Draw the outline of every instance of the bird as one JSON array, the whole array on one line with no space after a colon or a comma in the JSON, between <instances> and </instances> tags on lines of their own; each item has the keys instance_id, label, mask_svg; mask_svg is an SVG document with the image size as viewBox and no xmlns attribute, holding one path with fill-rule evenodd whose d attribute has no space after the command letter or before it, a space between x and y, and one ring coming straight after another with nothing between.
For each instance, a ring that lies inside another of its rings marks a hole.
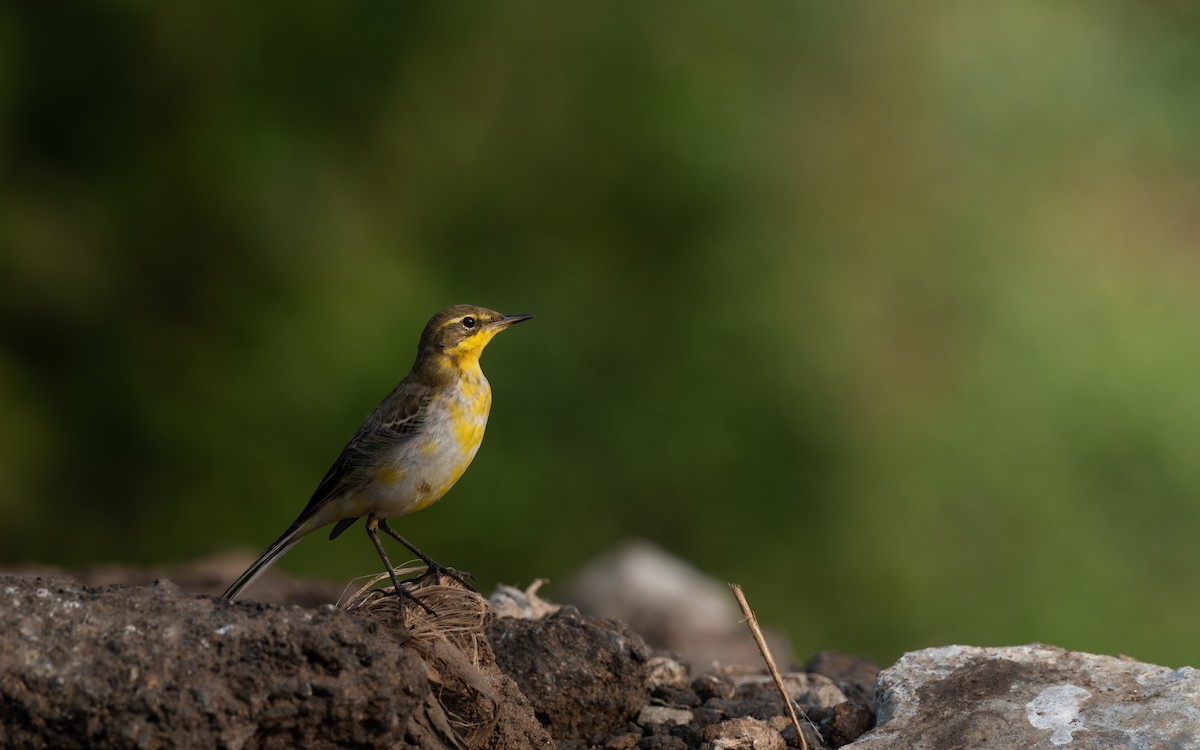
<instances>
[{"instance_id":1,"label":"bird","mask_svg":"<svg viewBox=\"0 0 1200 750\"><path fill-rule=\"evenodd\" d=\"M223 599L234 600L267 569L309 533L333 523L329 539L333 540L364 516L366 532L389 573L395 592L413 598L400 586L377 531L382 530L413 552L427 567L427 573L445 573L466 586L459 575L435 562L389 526L386 519L412 514L440 500L464 473L481 446L493 395L480 366L480 356L491 339L506 328L535 317L527 314L505 315L484 307L456 304L435 314L422 331L413 368L372 412L342 450L295 521L224 591Z\"/></svg>"}]
</instances>

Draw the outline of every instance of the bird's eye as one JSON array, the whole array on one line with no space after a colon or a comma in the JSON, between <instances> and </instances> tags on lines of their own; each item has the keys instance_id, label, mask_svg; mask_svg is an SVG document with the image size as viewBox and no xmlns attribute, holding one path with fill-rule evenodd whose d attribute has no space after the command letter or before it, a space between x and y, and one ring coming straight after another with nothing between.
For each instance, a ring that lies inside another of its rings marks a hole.
<instances>
[{"instance_id":1,"label":"bird's eye","mask_svg":"<svg viewBox=\"0 0 1200 750\"><path fill-rule=\"evenodd\" d=\"M461 320L461 324L464 328L468 329L472 329L475 327L477 322L475 318L470 316L466 316Z\"/></svg>"}]
</instances>

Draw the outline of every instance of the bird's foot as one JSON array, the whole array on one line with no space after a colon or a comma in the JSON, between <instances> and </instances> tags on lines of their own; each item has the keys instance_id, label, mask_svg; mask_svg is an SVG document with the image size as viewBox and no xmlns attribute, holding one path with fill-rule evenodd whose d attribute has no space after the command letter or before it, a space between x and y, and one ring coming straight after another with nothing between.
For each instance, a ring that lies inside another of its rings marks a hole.
<instances>
[{"instance_id":1,"label":"bird's foot","mask_svg":"<svg viewBox=\"0 0 1200 750\"><path fill-rule=\"evenodd\" d=\"M436 616L436 611L407 589L406 585L411 581L402 581L400 585L385 593L390 596L396 596L399 612L403 615L404 605L404 600L407 599L421 608L431 616Z\"/></svg>"},{"instance_id":2,"label":"bird's foot","mask_svg":"<svg viewBox=\"0 0 1200 750\"><path fill-rule=\"evenodd\" d=\"M466 581L473 580L474 576L470 573L465 571L460 571L433 563L428 565L426 572L420 576L415 580L422 580L431 576L435 583L440 583L442 577L448 578L471 592L476 593L476 589Z\"/></svg>"}]
</instances>

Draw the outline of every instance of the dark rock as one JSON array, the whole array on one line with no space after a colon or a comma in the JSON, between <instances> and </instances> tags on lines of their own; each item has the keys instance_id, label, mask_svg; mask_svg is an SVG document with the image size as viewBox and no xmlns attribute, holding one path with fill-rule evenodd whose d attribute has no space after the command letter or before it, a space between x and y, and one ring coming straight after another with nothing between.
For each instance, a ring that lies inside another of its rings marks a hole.
<instances>
[{"instance_id":1,"label":"dark rock","mask_svg":"<svg viewBox=\"0 0 1200 750\"><path fill-rule=\"evenodd\" d=\"M651 699L659 705L689 708L702 705L698 695L691 689L687 687L679 687L668 685L661 685L651 690Z\"/></svg>"},{"instance_id":2,"label":"dark rock","mask_svg":"<svg viewBox=\"0 0 1200 750\"><path fill-rule=\"evenodd\" d=\"M700 728L722 721L727 718L723 711L706 705L692 710L693 718L693 726Z\"/></svg>"},{"instance_id":3,"label":"dark rock","mask_svg":"<svg viewBox=\"0 0 1200 750\"><path fill-rule=\"evenodd\" d=\"M790 672L781 675L784 687L790 699L811 718L815 719L828 717L834 706L847 700L845 694L828 678L822 675ZM786 712L774 680L767 674L741 675L735 679L736 689L734 699L742 701L766 701L775 705L780 713Z\"/></svg>"},{"instance_id":4,"label":"dark rock","mask_svg":"<svg viewBox=\"0 0 1200 750\"><path fill-rule=\"evenodd\" d=\"M773 699L769 698L752 698L732 700L712 699L703 704L705 708L714 709L720 712L724 718L744 718L767 719L784 714L786 710L778 696Z\"/></svg>"},{"instance_id":5,"label":"dark rock","mask_svg":"<svg viewBox=\"0 0 1200 750\"><path fill-rule=\"evenodd\" d=\"M327 607L312 609L223 600L188 594L166 581L149 587L85 586L70 578L7 577L0 580L0 748L154 748L179 747L262 748L384 747L435 750L465 747L505 750L552 747L552 741L515 685L496 668L481 629L487 613L479 608L476 629L440 630L435 616L411 631L402 624L392 598L379 607L345 611ZM459 637L473 646L469 657L456 642ZM457 589L462 596L482 608L474 594Z\"/></svg>"},{"instance_id":6,"label":"dark rock","mask_svg":"<svg viewBox=\"0 0 1200 750\"><path fill-rule=\"evenodd\" d=\"M702 730L691 724L682 724L670 727L670 734L684 741L685 745L690 748L699 747L704 741Z\"/></svg>"},{"instance_id":7,"label":"dark rock","mask_svg":"<svg viewBox=\"0 0 1200 750\"><path fill-rule=\"evenodd\" d=\"M836 746L828 742L826 737L810 722L801 719L801 725L807 745L810 750L827 750ZM789 748L799 748L803 746L794 726L790 723L779 732Z\"/></svg>"},{"instance_id":8,"label":"dark rock","mask_svg":"<svg viewBox=\"0 0 1200 750\"><path fill-rule=\"evenodd\" d=\"M421 660L404 649L402 634L381 635L377 623L339 611L273 607L251 603L235 605L214 598L183 594L175 585L163 581L148 588L116 586L86 587L71 578L6 577L0 581L0 676L0 746L37 748L164 747L330 747L370 744L410 748L405 736L409 718L425 703L429 690Z\"/></svg>"},{"instance_id":9,"label":"dark rock","mask_svg":"<svg viewBox=\"0 0 1200 750\"><path fill-rule=\"evenodd\" d=\"M540 620L503 618L492 624L487 631L500 668L513 679L530 701L538 718L556 740L588 738L598 734L609 734L616 728L633 719L650 698L647 684L650 650L638 635L619 622L585 617L573 607L564 607Z\"/></svg>"},{"instance_id":10,"label":"dark rock","mask_svg":"<svg viewBox=\"0 0 1200 750\"><path fill-rule=\"evenodd\" d=\"M729 699L733 697L736 691L736 686L731 678L713 673L704 673L695 678L691 685L692 689L703 702L712 698Z\"/></svg>"},{"instance_id":11,"label":"dark rock","mask_svg":"<svg viewBox=\"0 0 1200 750\"><path fill-rule=\"evenodd\" d=\"M833 707L828 723L828 735L830 743L833 747L839 747L854 741L869 730L873 726L874 714L870 709L853 701L846 701Z\"/></svg>"},{"instance_id":12,"label":"dark rock","mask_svg":"<svg viewBox=\"0 0 1200 750\"><path fill-rule=\"evenodd\" d=\"M638 742L637 747L641 750L687 750L687 746L682 739L668 734L657 734L650 736L644 737Z\"/></svg>"},{"instance_id":13,"label":"dark rock","mask_svg":"<svg viewBox=\"0 0 1200 750\"><path fill-rule=\"evenodd\" d=\"M258 550L245 550L237 552L220 553L180 564L142 568L119 564L98 565L68 572L51 566L31 564L0 570L0 575L37 576L68 576L87 586L121 585L147 586L159 578L166 578L188 593L220 595L230 583L256 559ZM298 605L314 608L337 602L346 587L345 582L290 577L275 567L266 571L247 592L247 598L260 602Z\"/></svg>"},{"instance_id":14,"label":"dark rock","mask_svg":"<svg viewBox=\"0 0 1200 750\"><path fill-rule=\"evenodd\" d=\"M825 651L812 655L803 668L804 672L823 675L828 678L841 689L848 699L853 700L865 706L869 706L873 689L880 667L872 660L835 651Z\"/></svg>"},{"instance_id":15,"label":"dark rock","mask_svg":"<svg viewBox=\"0 0 1200 750\"><path fill-rule=\"evenodd\" d=\"M639 725L630 722L607 733L599 733L595 735L585 744L590 747L617 748L627 749L636 746L637 742L646 734ZM559 742L557 747L561 750L565 742L573 742L568 740Z\"/></svg>"},{"instance_id":16,"label":"dark rock","mask_svg":"<svg viewBox=\"0 0 1200 750\"><path fill-rule=\"evenodd\" d=\"M631 750L636 747L643 736L641 732L633 732L627 731L614 734L605 740L600 746L606 750Z\"/></svg>"}]
</instances>

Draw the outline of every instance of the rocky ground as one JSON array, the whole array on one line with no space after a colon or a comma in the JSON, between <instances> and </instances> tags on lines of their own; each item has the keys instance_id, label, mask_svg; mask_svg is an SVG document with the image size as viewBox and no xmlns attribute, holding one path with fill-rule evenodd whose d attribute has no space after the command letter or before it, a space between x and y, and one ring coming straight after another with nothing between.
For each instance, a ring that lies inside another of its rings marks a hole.
<instances>
[{"instance_id":1,"label":"rocky ground","mask_svg":"<svg viewBox=\"0 0 1200 750\"><path fill-rule=\"evenodd\" d=\"M0 576L0 747L9 748L491 748L778 750L795 747L877 750L961 748L1200 748L1200 673L1038 645L993 649L954 646L911 653L881 673L866 660L825 652L783 675L784 689L802 715L800 737L756 651L746 660L707 661L712 654L739 653L750 635L715 625L730 615L704 580L682 599L660 591L663 577L692 575L651 549L633 547L638 575L657 569L648 588L636 583L605 593L657 638L655 647L622 621L583 615L578 608L542 601L534 590L498 589L488 600L448 582L425 581L414 593L429 609L369 590L347 595L335 588L270 574L252 593L263 601L228 602L212 596L246 561L216 559L174 571L95 569L68 576L30 568ZM599 562L599 579L621 578L624 553ZM705 660L681 656L690 637ZM656 603L673 622L647 620ZM177 583L151 578L167 571ZM688 619L703 625L689 636Z\"/></svg>"},{"instance_id":2,"label":"rocky ground","mask_svg":"<svg viewBox=\"0 0 1200 750\"><path fill-rule=\"evenodd\" d=\"M193 594L164 579L148 585L88 585L68 576L17 575L0 578L0 745L7 748L320 747L471 748L774 748L800 744L776 688L754 667L732 667L693 675L677 655L656 651L620 621L585 617L575 607L558 607L515 589L500 590L490 603L456 586L428 583L415 592L434 614L408 603L400 614L395 598L371 594L337 608L222 601L214 596ZM859 662L827 655L815 661L811 671L786 674L787 691L809 715L804 728L810 748L842 745L870 727L869 690L874 674Z\"/></svg>"}]
</instances>

